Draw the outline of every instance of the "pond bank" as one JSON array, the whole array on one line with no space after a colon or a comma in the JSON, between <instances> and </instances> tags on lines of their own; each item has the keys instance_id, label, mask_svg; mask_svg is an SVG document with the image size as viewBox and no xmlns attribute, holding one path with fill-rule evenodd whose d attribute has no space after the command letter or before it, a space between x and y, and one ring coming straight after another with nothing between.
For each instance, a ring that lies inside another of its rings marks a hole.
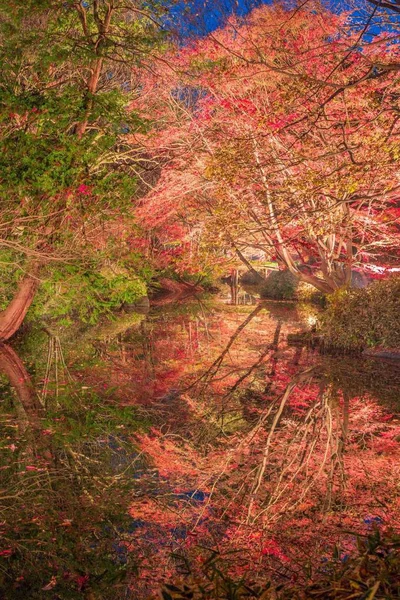
<instances>
[{"instance_id":1,"label":"pond bank","mask_svg":"<svg viewBox=\"0 0 400 600\"><path fill-rule=\"evenodd\" d=\"M364 352L374 357L398 359L400 352L400 277L394 276L388 279L375 281L365 288L351 288L347 290L340 290L325 297L301 283L295 292L293 277L289 272L276 272L269 274L270 283L261 285L252 282L251 274L241 279L242 283L231 289L232 303L240 303L247 295L264 300L282 300L310 304L320 308L318 318L315 324L315 334L309 336L309 343L329 352L350 353L360 354Z\"/></svg>"}]
</instances>

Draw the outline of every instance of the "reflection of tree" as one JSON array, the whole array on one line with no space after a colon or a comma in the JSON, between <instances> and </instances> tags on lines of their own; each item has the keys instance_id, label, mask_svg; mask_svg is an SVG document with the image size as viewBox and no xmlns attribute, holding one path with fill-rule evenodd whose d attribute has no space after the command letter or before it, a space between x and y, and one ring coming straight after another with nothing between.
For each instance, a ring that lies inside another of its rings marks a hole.
<instances>
[{"instance_id":1,"label":"reflection of tree","mask_svg":"<svg viewBox=\"0 0 400 600\"><path fill-rule=\"evenodd\" d=\"M64 390L64 394L55 386L47 391L49 395L58 393L58 403L49 402L46 410L39 401L28 373L15 351L10 346L0 346L0 370L9 380L15 395L8 408L9 413L7 422L14 432L10 452L3 452L0 503L3 525L2 541L4 566L0 566L1 588L15 599L26 597L39 598L41 589L53 590L64 598L104 598L101 591L119 580L129 564L134 565L135 557L126 553L124 538L129 538L128 529L130 520L127 509L129 502L127 492L140 459L129 441L112 429L112 423L121 424L122 414L116 414L118 421L113 421L112 407L98 406L96 398L80 396L71 388ZM56 348L59 355L60 348L51 341L50 348ZM17 429L12 428L13 419L19 424ZM97 414L93 413L94 401ZM114 595L119 598L117 588Z\"/></svg>"},{"instance_id":2,"label":"reflection of tree","mask_svg":"<svg viewBox=\"0 0 400 600\"><path fill-rule=\"evenodd\" d=\"M281 395L276 398L271 397L250 430L235 435L236 445L231 445L225 457L220 459L224 466L213 478L213 493L217 494L221 482L223 495L238 512L238 506L246 506L247 522L253 524L262 517L263 523L272 522L298 507L315 487L320 487L322 480L326 479L326 511L332 506L335 484L338 479L337 491L343 490L345 481L343 457L348 429L348 418L349 404L347 399L341 409L339 399L330 385L318 380L318 369L312 367L293 377ZM296 404L295 394L303 384L309 388L310 397L308 406L295 420L289 417L292 411L291 400ZM316 385L311 386L313 378L317 378ZM241 467L232 469L232 463ZM343 419L340 413L343 409Z\"/></svg>"},{"instance_id":3,"label":"reflection of tree","mask_svg":"<svg viewBox=\"0 0 400 600\"><path fill-rule=\"evenodd\" d=\"M283 322L278 318L275 330L271 332L272 341L259 352L259 356L245 366L232 363L230 352L234 343L246 343L243 336L246 328L263 307L259 305L242 322L229 337L223 348L213 362L197 379L190 392L197 391L196 397L207 399L208 409L203 414L203 430L210 429L213 421L220 422L227 402L234 408L238 400L243 404L243 415L252 416L236 423L237 427L231 433L225 428L214 432L215 437L206 437L200 426L196 427L195 439L219 440L226 452L213 452L210 469L206 479L202 480L200 487L208 486L210 493L205 510L212 505L219 505L222 515L233 515L256 528L258 520L267 527L291 514L295 514L302 506L313 505L322 514L346 508L349 501L348 468L345 457L349 434L351 401L356 392L348 386L344 377L332 376L332 364L326 371L323 365L306 369L294 375L285 375L286 385L281 389L287 362L296 368L301 356L296 347L294 362L286 356L282 365L278 364L280 335ZM238 373L233 384L226 384L224 390L216 394L214 389L215 383L220 391L220 382L231 373ZM250 374L254 383L249 386Z\"/></svg>"},{"instance_id":4,"label":"reflection of tree","mask_svg":"<svg viewBox=\"0 0 400 600\"><path fill-rule=\"evenodd\" d=\"M284 339L294 329L282 305L274 318L264 317L263 310L269 308L269 303L257 305L252 312L244 316L229 312L208 317L207 350L189 356L196 326L194 318L180 322L161 317L162 321L148 323L143 334L152 337L152 355L156 365L155 378L160 371L159 360L169 360L175 347L186 348L185 359L191 375L183 379L180 386L153 402L152 407L167 425L143 438L142 451L150 453L155 468L173 483L174 489L183 490L190 480L190 489L203 498L191 512L182 496L185 508L178 504L169 487L157 490L145 506L172 545L176 543L168 523L173 522L179 528L192 531L196 539L220 546L227 552L243 548L254 554L254 539L265 541L273 537L271 555L284 556L274 544L285 536L293 544L296 537L316 536L309 546L311 552L324 543L325 534L332 536L333 526L349 512L349 529L376 501L368 493L376 483L369 482L359 465L363 458L352 444L360 422L357 415L362 401L364 410L375 416L375 403L356 398L357 386L349 390L344 376L338 377L327 359L287 346ZM261 546L258 556L248 554L261 566L270 554ZM134 500L135 515L141 515L141 502ZM363 491L360 501L354 499L358 485ZM204 328L195 334L205 340ZM155 532L152 541L155 549L158 539ZM304 368L307 362L320 366ZM160 553L165 558L165 541Z\"/></svg>"},{"instance_id":5,"label":"reflection of tree","mask_svg":"<svg viewBox=\"0 0 400 600\"><path fill-rule=\"evenodd\" d=\"M201 380L205 385L215 377L222 365L225 358L228 354L233 345L238 339L243 331L256 316L265 307L261 304L258 304L252 312L247 316L230 337L225 347L207 370L201 374L201 375L194 385L195 385Z\"/></svg>"},{"instance_id":6,"label":"reflection of tree","mask_svg":"<svg viewBox=\"0 0 400 600\"><path fill-rule=\"evenodd\" d=\"M196 380L188 389L197 386L200 382L204 385L207 385L216 379L218 372L227 366L223 362L229 357L231 349L236 342L246 346L246 340L241 337L244 331L259 314L262 311L271 313L265 320L264 326L270 334L270 343L264 343L263 347L256 361L251 364L247 367L239 367L238 370L245 371L233 385L230 389L228 393L232 393L252 374L262 365L267 355L270 355L269 361L270 369L269 377L273 378L276 368L282 324L288 319L288 311L287 307L274 307L273 312L271 310L271 304L259 302L255 307L237 327L228 339L223 349L214 360L212 364L205 370L200 375ZM276 321L275 327L271 328L272 321ZM296 360L300 358L300 355L296 355ZM289 310L289 314L294 315Z\"/></svg>"},{"instance_id":7,"label":"reflection of tree","mask_svg":"<svg viewBox=\"0 0 400 600\"><path fill-rule=\"evenodd\" d=\"M11 386L15 389L16 393L15 401L19 403L19 411L21 418L20 426L22 431L30 424L37 424L42 407L37 397L29 375L22 362L10 345L0 344L0 371L6 375L10 382Z\"/></svg>"},{"instance_id":8,"label":"reflection of tree","mask_svg":"<svg viewBox=\"0 0 400 600\"><path fill-rule=\"evenodd\" d=\"M43 407L37 395L29 374L24 365L17 354L10 345L0 344L0 372L5 374L15 392L13 398L19 435L24 437L25 443L24 451L26 460L32 460L37 454L41 454L47 459L51 454L49 451L48 437L41 435L41 421L43 417Z\"/></svg>"},{"instance_id":9,"label":"reflection of tree","mask_svg":"<svg viewBox=\"0 0 400 600\"><path fill-rule=\"evenodd\" d=\"M319 390L314 390L309 406L304 414L294 422L288 418L285 423L283 417L284 411L299 385L308 379L309 386L316 374L315 368L298 374L288 385L279 400L272 403L268 410L269 414L268 424L262 436L256 436L256 440L263 441L262 458L258 466L254 466L255 473L254 480L249 486L248 519L252 522L261 517L274 520L281 515L298 507L313 489L321 484L322 478L326 479L326 510L330 509L334 500L333 496L336 482L338 495L344 490L345 479L343 457L348 429L348 398L343 405L343 416L339 400L331 386L320 381ZM249 434L254 437L254 430ZM279 506L279 511L274 510Z\"/></svg>"},{"instance_id":10,"label":"reflection of tree","mask_svg":"<svg viewBox=\"0 0 400 600\"><path fill-rule=\"evenodd\" d=\"M17 587L17 599L49 584L55 576L59 591L78 589L78 581L102 599L108 573L118 574L141 565L139 597L150 597L149 588L164 568L170 568L169 551L180 546L187 557L197 542L230 554L234 568L239 566L236 551L244 548L249 564L262 571L270 559L284 561L284 570L301 539L314 557L341 518L351 530L371 510L392 510L391 491L396 490L398 469L385 456L385 443L391 452L395 444L396 427L383 418L385 413L370 396L377 373L371 370L370 382L350 374L349 361L316 357L305 350L294 365L295 348L286 346L287 334L295 329L282 306L272 318L266 314L270 304L261 304L251 311L198 311L150 314L141 324L107 342L95 342L101 356L101 363L85 363L78 347L73 349L74 364L66 353L65 362L77 382L66 384L60 340L50 340L48 357L45 351L36 366L37 379L49 379L45 407L37 399L27 371L12 349L0 357L0 366L15 388L16 398L3 404L11 432L6 444L14 449L3 453L2 519L7 522L2 541L13 552L7 560L7 586L23 572L27 582L25 588ZM128 394L122 397L122 385L104 393L102 382L119 382L115 374L126 376ZM138 432L138 414L145 414L147 426ZM70 572L69 579L61 583L60 572ZM138 413L133 405L148 402ZM378 455L373 449L376 442L383 451ZM362 387L366 398L356 397Z\"/></svg>"}]
</instances>

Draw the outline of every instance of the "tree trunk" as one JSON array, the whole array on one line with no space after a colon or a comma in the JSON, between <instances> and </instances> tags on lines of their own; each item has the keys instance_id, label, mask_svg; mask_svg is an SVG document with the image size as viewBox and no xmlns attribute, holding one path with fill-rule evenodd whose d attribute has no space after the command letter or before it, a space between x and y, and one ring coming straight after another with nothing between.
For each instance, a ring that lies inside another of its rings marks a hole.
<instances>
[{"instance_id":1,"label":"tree trunk","mask_svg":"<svg viewBox=\"0 0 400 600\"><path fill-rule=\"evenodd\" d=\"M88 126L89 120L90 115L93 109L94 102L93 98L96 93L97 87L101 73L102 68L103 64L103 59L99 58L96 62L93 68L93 71L88 83L88 98L86 99L86 103L85 114L83 119L78 125L76 132L79 138L83 136Z\"/></svg>"},{"instance_id":2,"label":"tree trunk","mask_svg":"<svg viewBox=\"0 0 400 600\"><path fill-rule=\"evenodd\" d=\"M320 278L314 275L301 272L298 271L293 273L299 280L311 285L324 294L330 294L334 292L337 288L333 287L328 283Z\"/></svg>"},{"instance_id":3,"label":"tree trunk","mask_svg":"<svg viewBox=\"0 0 400 600\"><path fill-rule=\"evenodd\" d=\"M289 252L286 247L281 243L277 251L291 273L300 280L311 285L320 291L325 294L329 294L335 291L335 287L333 287L326 281L315 275L311 274L305 273L299 270Z\"/></svg>"},{"instance_id":4,"label":"tree trunk","mask_svg":"<svg viewBox=\"0 0 400 600\"><path fill-rule=\"evenodd\" d=\"M233 244L233 246L238 257L246 266L250 272L254 275L258 283L265 283L265 277L262 276L252 265L246 258L238 248Z\"/></svg>"},{"instance_id":5,"label":"tree trunk","mask_svg":"<svg viewBox=\"0 0 400 600\"><path fill-rule=\"evenodd\" d=\"M35 423L39 418L42 407L36 395L35 390L28 373L24 365L19 357L13 349L7 345L0 344L0 372L4 373L8 378L12 387L16 390L18 397L29 420Z\"/></svg>"},{"instance_id":6,"label":"tree trunk","mask_svg":"<svg viewBox=\"0 0 400 600\"><path fill-rule=\"evenodd\" d=\"M30 306L34 298L39 282L33 273L24 277L19 284L16 294L6 309L0 313L0 342L7 340L15 334L21 325Z\"/></svg>"}]
</instances>

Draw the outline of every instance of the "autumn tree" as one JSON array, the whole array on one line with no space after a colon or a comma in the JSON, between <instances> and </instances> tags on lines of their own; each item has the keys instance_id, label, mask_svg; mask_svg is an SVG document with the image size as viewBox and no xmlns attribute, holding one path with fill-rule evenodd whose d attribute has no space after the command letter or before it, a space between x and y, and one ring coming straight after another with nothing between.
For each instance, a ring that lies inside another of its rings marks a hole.
<instances>
[{"instance_id":1,"label":"autumn tree","mask_svg":"<svg viewBox=\"0 0 400 600\"><path fill-rule=\"evenodd\" d=\"M131 143L130 137L134 131L146 131L146 122L134 111L126 111L137 84L131 70L133 64L141 68L150 55L163 45L165 36L158 18L169 9L164 2L100 0L58 2L53 0L3 1L0 11L1 68L0 81L0 133L2 144L0 163L1 212L0 229L1 275L9 285L4 288L3 311L0 315L0 340L8 339L19 328L41 282L48 280L52 272L58 282L75 276L74 287L85 289L97 288L92 296L99 297L99 289L111 279L100 275L104 265L127 255L127 234L122 215L128 216L133 199L148 182L145 175L150 169L141 148ZM143 289L133 268L126 298L143 294ZM105 234L105 223L114 223ZM106 306L110 298L108 292L103 299ZM122 275L118 268L112 277ZM121 282L110 285L115 290Z\"/></svg>"},{"instance_id":2,"label":"autumn tree","mask_svg":"<svg viewBox=\"0 0 400 600\"><path fill-rule=\"evenodd\" d=\"M174 71L165 72L164 87L151 76L145 83L141 101L162 116L156 131L157 149L163 148L169 159L157 190L150 193L142 211L143 217L153 227L164 227L171 217L177 222L197 220L209 245L235 253L249 267L246 250L261 250L269 257L275 257L299 279L326 293L350 285L352 269L366 262L395 261L399 233L396 225L398 178L397 170L398 82L390 66L398 53L397 47L383 41L355 51L358 35L345 25L345 16L337 16L314 3L289 12L280 7L265 7L254 10L245 22L232 20L226 27L176 54Z\"/></svg>"}]
</instances>

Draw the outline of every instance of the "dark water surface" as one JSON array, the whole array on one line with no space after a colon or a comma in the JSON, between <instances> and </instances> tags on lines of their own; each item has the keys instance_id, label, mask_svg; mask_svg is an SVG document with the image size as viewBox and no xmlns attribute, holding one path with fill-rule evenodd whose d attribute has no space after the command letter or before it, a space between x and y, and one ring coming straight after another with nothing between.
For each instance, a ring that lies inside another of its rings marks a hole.
<instances>
[{"instance_id":1,"label":"dark water surface","mask_svg":"<svg viewBox=\"0 0 400 600\"><path fill-rule=\"evenodd\" d=\"M179 304L153 307L148 315L123 314L114 322L87 329L38 329L9 345L0 346L1 445L0 450L0 598L33 598L107 600L156 598L160 582L202 578L211 555L228 576L256 580L290 581L314 578L334 551L343 562L355 547L356 533L399 526L400 470L400 369L395 363L358 358L321 356L303 346L298 334L314 322L313 308L281 303L258 303L246 295L239 306L231 306L223 299L193 298Z\"/></svg>"}]
</instances>

